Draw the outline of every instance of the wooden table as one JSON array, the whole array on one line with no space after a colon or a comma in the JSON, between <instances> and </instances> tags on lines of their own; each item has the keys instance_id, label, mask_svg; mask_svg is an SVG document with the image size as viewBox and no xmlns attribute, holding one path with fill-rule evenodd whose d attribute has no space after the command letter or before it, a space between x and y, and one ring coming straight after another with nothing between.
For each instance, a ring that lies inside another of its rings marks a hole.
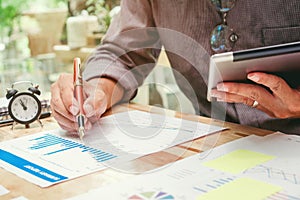
<instances>
[{"instance_id":1,"label":"wooden table","mask_svg":"<svg viewBox=\"0 0 300 200\"><path fill-rule=\"evenodd\" d=\"M163 113L169 116L179 117L185 119L218 125L220 125L228 128L226 130L182 144L170 148L160 152L145 156L130 162L121 168L126 168L130 171L141 172L159 167L174 161L179 160L203 151L239 138L253 134L262 136L273 133L272 131L264 130L216 120L188 114L183 114L176 112L155 107L132 104L120 105L106 113L106 115L117 112L122 112L133 109L156 113ZM125 173L111 169L107 169L68 181L57 184L46 188L42 188L31 183L1 168L0 169L0 185L2 185L11 192L0 197L0 199L4 200L13 198L23 196L29 199L63 199L68 198L111 183L119 181L126 178L136 176L133 174ZM52 117L42 120L44 127L40 128L37 124L28 129L18 128L12 131L9 126L0 128L0 141L7 140L26 135L42 131L58 128L58 125Z\"/></svg>"}]
</instances>

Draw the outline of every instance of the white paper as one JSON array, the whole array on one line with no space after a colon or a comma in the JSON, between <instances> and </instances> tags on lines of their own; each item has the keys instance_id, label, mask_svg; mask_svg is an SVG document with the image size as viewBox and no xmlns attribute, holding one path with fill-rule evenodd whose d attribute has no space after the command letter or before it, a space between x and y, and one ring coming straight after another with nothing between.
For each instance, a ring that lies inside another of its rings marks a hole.
<instances>
[{"instance_id":1,"label":"white paper","mask_svg":"<svg viewBox=\"0 0 300 200\"><path fill-rule=\"evenodd\" d=\"M208 124L169 117L164 115L154 114L138 111L131 111L118 114L102 119L98 125L97 123L89 133L92 137L85 137L84 144L95 147L101 147L108 144L111 148L132 154L136 154L138 157L141 156L160 151L169 147L185 142L225 129L225 128ZM98 137L99 139L94 139Z\"/></svg>"},{"instance_id":2,"label":"white paper","mask_svg":"<svg viewBox=\"0 0 300 200\"><path fill-rule=\"evenodd\" d=\"M17 197L10 200L29 200L27 198L23 196L21 196Z\"/></svg>"},{"instance_id":3,"label":"white paper","mask_svg":"<svg viewBox=\"0 0 300 200\"><path fill-rule=\"evenodd\" d=\"M120 164L150 153L156 152L183 142L223 129L224 128L183 120L137 111L117 114L103 118L88 132L84 138L83 143L76 137L71 137L61 130L56 130L43 132L7 141L0 143L0 166L37 185L45 187L77 177L109 167L116 167Z\"/></svg>"},{"instance_id":4,"label":"white paper","mask_svg":"<svg viewBox=\"0 0 300 200\"><path fill-rule=\"evenodd\" d=\"M69 199L70 200L93 199L137 199L141 200L146 199L180 199L184 200L195 199L230 182L239 178L246 177L282 187L281 191L269 196L269 200L284 200L289 199L296 200L300 200L300 172L299 168L300 164L300 137L285 135L278 133L268 137L250 136L236 140L213 149L210 151L204 152L170 164L150 173L146 173L124 181L109 185ZM203 163L214 159L238 149L244 149L275 156L275 158L271 160L237 174L228 173L204 166Z\"/></svg>"},{"instance_id":5,"label":"white paper","mask_svg":"<svg viewBox=\"0 0 300 200\"><path fill-rule=\"evenodd\" d=\"M0 185L0 196L4 195L8 193L9 193L9 189L8 191L4 186Z\"/></svg>"},{"instance_id":6,"label":"white paper","mask_svg":"<svg viewBox=\"0 0 300 200\"><path fill-rule=\"evenodd\" d=\"M0 166L6 169L29 181L42 187L46 187L51 185L96 171L100 170L105 168L101 162L97 162L94 158L98 152L95 149L89 148L79 142L79 141L67 139L60 136L56 130L51 132L44 132L23 137L1 143L0 148L1 154Z\"/></svg>"}]
</instances>

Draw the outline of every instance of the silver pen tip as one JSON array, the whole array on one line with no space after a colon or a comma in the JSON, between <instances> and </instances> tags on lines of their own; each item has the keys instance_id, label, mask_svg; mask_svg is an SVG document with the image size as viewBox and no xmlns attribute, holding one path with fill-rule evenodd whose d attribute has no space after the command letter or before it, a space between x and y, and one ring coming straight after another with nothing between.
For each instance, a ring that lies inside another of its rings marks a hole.
<instances>
[{"instance_id":1,"label":"silver pen tip","mask_svg":"<svg viewBox=\"0 0 300 200\"><path fill-rule=\"evenodd\" d=\"M78 130L78 135L79 133L80 140L82 140L85 134L85 131L83 127L80 127Z\"/></svg>"}]
</instances>

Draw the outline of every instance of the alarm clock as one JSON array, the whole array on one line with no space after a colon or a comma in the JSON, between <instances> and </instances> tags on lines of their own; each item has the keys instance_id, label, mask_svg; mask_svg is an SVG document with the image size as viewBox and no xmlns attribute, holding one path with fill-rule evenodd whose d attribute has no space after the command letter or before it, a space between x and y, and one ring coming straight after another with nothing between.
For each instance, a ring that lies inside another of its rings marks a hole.
<instances>
[{"instance_id":1,"label":"alarm clock","mask_svg":"<svg viewBox=\"0 0 300 200\"><path fill-rule=\"evenodd\" d=\"M7 91L6 98L9 99L8 110L8 112L10 116L14 121L12 128L12 130L17 123L22 124L24 124L26 128L29 128L29 124L35 122L33 121L37 121L40 125L42 128L42 124L39 119L41 112L42 108L41 103L37 96L35 95L40 95L41 93L39 89L37 88L40 86L36 85L35 86L29 81L20 81L20 82L13 83L11 88L7 89ZM26 90L28 91L21 91L19 92L16 88L15 90L15 86L20 84L30 84L30 87Z\"/></svg>"}]
</instances>

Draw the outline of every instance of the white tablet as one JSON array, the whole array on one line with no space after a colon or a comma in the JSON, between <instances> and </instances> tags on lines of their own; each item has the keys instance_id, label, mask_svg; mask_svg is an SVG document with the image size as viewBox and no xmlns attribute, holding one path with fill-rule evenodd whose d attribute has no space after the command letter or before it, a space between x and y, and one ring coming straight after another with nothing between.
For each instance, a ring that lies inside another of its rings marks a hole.
<instances>
[{"instance_id":1,"label":"white tablet","mask_svg":"<svg viewBox=\"0 0 300 200\"><path fill-rule=\"evenodd\" d=\"M212 55L210 59L210 65L208 83L208 88L207 99L211 102L211 97L210 95L211 89L215 88L218 83L231 81L234 82L247 82L247 73L257 71L271 73L279 76L286 80L286 81L290 86L295 88L300 86L300 42L296 42L294 43L290 43L272 46L258 48L239 51L233 52L229 52Z\"/></svg>"}]
</instances>

